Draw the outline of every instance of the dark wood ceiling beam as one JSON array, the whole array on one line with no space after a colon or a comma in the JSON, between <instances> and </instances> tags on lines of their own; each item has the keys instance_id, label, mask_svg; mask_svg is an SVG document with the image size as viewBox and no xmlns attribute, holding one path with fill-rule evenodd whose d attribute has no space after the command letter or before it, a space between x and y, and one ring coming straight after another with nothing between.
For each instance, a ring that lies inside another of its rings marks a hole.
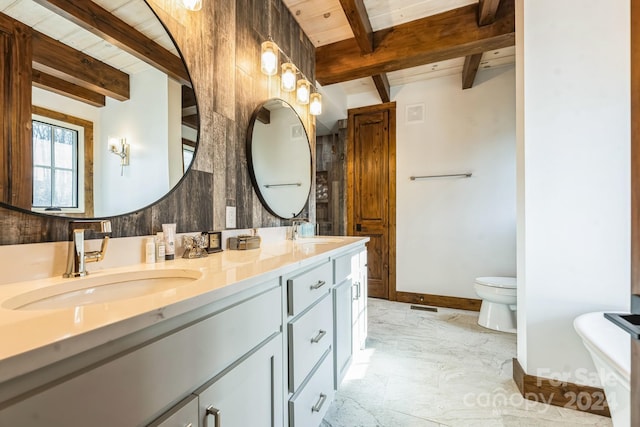
<instances>
[{"instance_id":1,"label":"dark wood ceiling beam","mask_svg":"<svg viewBox=\"0 0 640 427\"><path fill-rule=\"evenodd\" d=\"M472 87L474 83L475 79L482 57L482 53L478 53L480 54L475 54L466 56L463 68L462 77L462 89L468 89Z\"/></svg>"},{"instance_id":2,"label":"dark wood ceiling beam","mask_svg":"<svg viewBox=\"0 0 640 427\"><path fill-rule=\"evenodd\" d=\"M119 18L113 15L91 0L34 0L41 5L111 43L139 59L164 72L184 85L191 86L191 82L187 71L181 59Z\"/></svg>"},{"instance_id":3,"label":"dark wood ceiling beam","mask_svg":"<svg viewBox=\"0 0 640 427\"><path fill-rule=\"evenodd\" d=\"M363 53L370 53L374 51L373 36L373 32L365 5L364 4L363 0L340 0L341 5L353 32L357 43Z\"/></svg>"},{"instance_id":4,"label":"dark wood ceiling beam","mask_svg":"<svg viewBox=\"0 0 640 427\"><path fill-rule=\"evenodd\" d=\"M496 16L499 5L501 0L479 0L478 9L478 25L481 26L492 24L496 20Z\"/></svg>"},{"instance_id":5,"label":"dark wood ceiling beam","mask_svg":"<svg viewBox=\"0 0 640 427\"><path fill-rule=\"evenodd\" d=\"M368 54L373 52L375 47L373 43L373 32L369 17L363 0L340 0L341 5L353 32L358 45L362 54ZM390 91L388 78L386 74L383 73L372 76L372 77L381 99L382 103L390 102Z\"/></svg>"},{"instance_id":6,"label":"dark wood ceiling beam","mask_svg":"<svg viewBox=\"0 0 640 427\"><path fill-rule=\"evenodd\" d=\"M37 70L109 97L122 101L130 99L130 88L129 75L118 70L94 58L34 30L32 35L33 53L33 69Z\"/></svg>"},{"instance_id":7,"label":"dark wood ceiling beam","mask_svg":"<svg viewBox=\"0 0 640 427\"><path fill-rule=\"evenodd\" d=\"M104 107L106 104L106 100L105 96L57 77L47 74L37 70L33 70L32 75L32 82L34 86L77 100L96 107Z\"/></svg>"},{"instance_id":8,"label":"dark wood ceiling beam","mask_svg":"<svg viewBox=\"0 0 640 427\"><path fill-rule=\"evenodd\" d=\"M372 77L375 85L380 96L382 103L386 103L390 102L390 86L388 78L386 74L379 74Z\"/></svg>"},{"instance_id":9,"label":"dark wood ceiling beam","mask_svg":"<svg viewBox=\"0 0 640 427\"><path fill-rule=\"evenodd\" d=\"M319 47L316 51L316 78L323 85L331 84L441 61L515 45L515 21L514 0L502 0L499 5L494 24L478 27L478 5L470 5L386 29L374 32L374 53L361 55L359 46L354 38Z\"/></svg>"},{"instance_id":10,"label":"dark wood ceiling beam","mask_svg":"<svg viewBox=\"0 0 640 427\"><path fill-rule=\"evenodd\" d=\"M462 76L462 89L468 89L473 87L476 75L482 58L482 54L475 54L466 56ZM489 25L495 23L498 8L501 0L479 0L478 9L478 26Z\"/></svg>"}]
</instances>

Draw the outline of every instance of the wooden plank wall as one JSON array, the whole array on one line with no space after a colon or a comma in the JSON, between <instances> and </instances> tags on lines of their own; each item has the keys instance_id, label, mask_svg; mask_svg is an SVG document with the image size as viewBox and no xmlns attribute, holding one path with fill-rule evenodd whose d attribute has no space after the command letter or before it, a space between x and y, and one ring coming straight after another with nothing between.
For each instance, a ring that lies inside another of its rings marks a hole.
<instances>
[{"instance_id":1,"label":"wooden plank wall","mask_svg":"<svg viewBox=\"0 0 640 427\"><path fill-rule=\"evenodd\" d=\"M260 44L270 35L311 81L315 81L315 49L281 0L204 0L203 9L198 12L189 12L177 6L174 0L147 0L151 7L165 25L183 54L192 79L198 102L200 118L200 139L192 169L167 197L155 204L132 214L112 218L113 237L148 235L160 230L162 223L176 222L178 233L225 228L225 206L236 206L238 228L264 227L283 225L289 223L274 217L263 208L253 190L247 167L245 151L246 132L251 114L258 104L271 97L281 97L295 106L294 94L281 94L278 77L269 78L261 74L259 68ZM0 245L67 240L67 219L43 216L0 207ZM315 119L306 112L306 108L299 108L298 112L304 123L312 145L311 153L315 154ZM311 197L302 216L315 219L315 198ZM310 194L315 195L315 181Z\"/></svg>"}]
</instances>

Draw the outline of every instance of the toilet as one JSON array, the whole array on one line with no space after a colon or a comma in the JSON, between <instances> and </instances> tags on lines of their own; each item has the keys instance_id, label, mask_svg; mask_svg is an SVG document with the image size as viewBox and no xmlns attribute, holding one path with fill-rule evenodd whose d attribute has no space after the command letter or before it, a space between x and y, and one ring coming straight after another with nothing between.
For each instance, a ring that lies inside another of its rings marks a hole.
<instances>
[{"instance_id":1,"label":"toilet","mask_svg":"<svg viewBox=\"0 0 640 427\"><path fill-rule=\"evenodd\" d=\"M486 328L503 332L516 333L516 303L517 299L516 278L512 277L479 277L475 279L474 287L477 294L482 300L481 308L478 321L479 325Z\"/></svg>"}]
</instances>

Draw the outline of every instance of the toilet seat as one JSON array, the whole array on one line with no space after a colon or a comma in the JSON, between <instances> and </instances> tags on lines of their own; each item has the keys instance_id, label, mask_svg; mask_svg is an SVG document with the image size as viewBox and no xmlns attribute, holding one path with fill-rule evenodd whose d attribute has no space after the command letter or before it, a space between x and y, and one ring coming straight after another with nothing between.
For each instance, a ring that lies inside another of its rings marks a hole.
<instances>
[{"instance_id":1,"label":"toilet seat","mask_svg":"<svg viewBox=\"0 0 640 427\"><path fill-rule=\"evenodd\" d=\"M479 277L475 279L474 288L477 294L482 300L478 321L479 325L486 328L505 332L516 333L517 329L517 318L516 314L517 304L517 281L515 277Z\"/></svg>"},{"instance_id":2,"label":"toilet seat","mask_svg":"<svg viewBox=\"0 0 640 427\"><path fill-rule=\"evenodd\" d=\"M479 277L475 279L476 284L498 288L516 289L517 285L517 281L515 277Z\"/></svg>"}]
</instances>

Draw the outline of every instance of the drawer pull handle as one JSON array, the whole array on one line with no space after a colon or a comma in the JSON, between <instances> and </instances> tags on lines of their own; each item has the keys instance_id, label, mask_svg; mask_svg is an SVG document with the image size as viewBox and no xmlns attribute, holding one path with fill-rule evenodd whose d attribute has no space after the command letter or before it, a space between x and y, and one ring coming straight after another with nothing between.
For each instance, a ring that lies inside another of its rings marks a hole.
<instances>
[{"instance_id":1,"label":"drawer pull handle","mask_svg":"<svg viewBox=\"0 0 640 427\"><path fill-rule=\"evenodd\" d=\"M323 330L320 330L317 336L311 339L311 343L319 343L320 340L325 336L327 332Z\"/></svg>"},{"instance_id":2,"label":"drawer pull handle","mask_svg":"<svg viewBox=\"0 0 640 427\"><path fill-rule=\"evenodd\" d=\"M359 300L360 296L360 284L359 282L355 282L352 286L355 290L355 294L352 299L355 300Z\"/></svg>"},{"instance_id":3,"label":"drawer pull handle","mask_svg":"<svg viewBox=\"0 0 640 427\"><path fill-rule=\"evenodd\" d=\"M320 412L320 411L326 400L327 397L328 396L322 393L321 392L318 402L312 408L312 412Z\"/></svg>"},{"instance_id":4,"label":"drawer pull handle","mask_svg":"<svg viewBox=\"0 0 640 427\"><path fill-rule=\"evenodd\" d=\"M220 410L211 406L209 406L206 410L206 416L204 417L208 417L209 415L213 415L214 417L214 427L220 427Z\"/></svg>"},{"instance_id":5,"label":"drawer pull handle","mask_svg":"<svg viewBox=\"0 0 640 427\"><path fill-rule=\"evenodd\" d=\"M194 424L190 423L186 425L184 426L186 427L193 427L193 425Z\"/></svg>"},{"instance_id":6,"label":"drawer pull handle","mask_svg":"<svg viewBox=\"0 0 640 427\"><path fill-rule=\"evenodd\" d=\"M316 290L320 288L326 284L326 282L321 280L315 284L310 286L311 291L312 290Z\"/></svg>"}]
</instances>

